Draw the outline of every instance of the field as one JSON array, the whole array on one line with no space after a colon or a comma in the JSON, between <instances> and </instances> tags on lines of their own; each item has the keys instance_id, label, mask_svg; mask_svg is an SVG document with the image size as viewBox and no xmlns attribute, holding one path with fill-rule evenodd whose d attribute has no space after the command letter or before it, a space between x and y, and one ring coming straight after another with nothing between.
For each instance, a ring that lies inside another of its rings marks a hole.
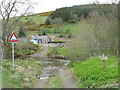
<instances>
[{"instance_id":1,"label":"field","mask_svg":"<svg viewBox=\"0 0 120 90\"><path fill-rule=\"evenodd\" d=\"M70 68L75 75L75 77L78 82L78 87L81 88L105 88L103 87L108 88L117 88L118 86L118 58L116 57L109 57L108 60L105 61L106 66L105 70L103 70L102 65L102 60L101 62L100 58L96 57L92 58L91 58L87 60L79 62L72 62L66 67Z\"/></svg>"},{"instance_id":2,"label":"field","mask_svg":"<svg viewBox=\"0 0 120 90\"><path fill-rule=\"evenodd\" d=\"M62 30L61 34L62 33L65 33L67 31L65 30L75 31L73 29L77 28L78 24L66 24L68 25L63 25L57 28L47 28L45 29L48 34L53 34L58 31ZM56 30L57 30L57 31L56 32Z\"/></svg>"},{"instance_id":3,"label":"field","mask_svg":"<svg viewBox=\"0 0 120 90\"><path fill-rule=\"evenodd\" d=\"M29 16L23 17L19 20L22 22L26 22L31 21L37 24L44 24L46 20L47 16L34 15L33 16Z\"/></svg>"}]
</instances>

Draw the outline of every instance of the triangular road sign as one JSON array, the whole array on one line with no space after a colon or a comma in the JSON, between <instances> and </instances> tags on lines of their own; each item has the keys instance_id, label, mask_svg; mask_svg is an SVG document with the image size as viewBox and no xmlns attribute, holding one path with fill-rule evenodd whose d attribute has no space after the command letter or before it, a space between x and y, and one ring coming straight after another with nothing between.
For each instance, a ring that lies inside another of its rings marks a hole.
<instances>
[{"instance_id":1,"label":"triangular road sign","mask_svg":"<svg viewBox=\"0 0 120 90\"><path fill-rule=\"evenodd\" d=\"M18 42L18 39L14 33L12 33L12 35L9 40L9 42Z\"/></svg>"}]
</instances>

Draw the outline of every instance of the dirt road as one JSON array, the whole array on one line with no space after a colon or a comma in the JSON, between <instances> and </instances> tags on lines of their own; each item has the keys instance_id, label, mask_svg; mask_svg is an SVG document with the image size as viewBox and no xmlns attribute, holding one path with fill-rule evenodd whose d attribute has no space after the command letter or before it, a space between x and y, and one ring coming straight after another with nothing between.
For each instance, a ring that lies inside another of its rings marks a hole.
<instances>
[{"instance_id":1,"label":"dirt road","mask_svg":"<svg viewBox=\"0 0 120 90\"><path fill-rule=\"evenodd\" d=\"M48 48L47 44L43 44L45 45L42 45L38 52L32 55L29 56L36 57L45 57L48 50Z\"/></svg>"},{"instance_id":2,"label":"dirt road","mask_svg":"<svg viewBox=\"0 0 120 90\"><path fill-rule=\"evenodd\" d=\"M48 83L49 80L47 79L40 80L42 79L40 79L34 88L45 88Z\"/></svg>"},{"instance_id":3,"label":"dirt road","mask_svg":"<svg viewBox=\"0 0 120 90\"><path fill-rule=\"evenodd\" d=\"M65 68L64 64L63 66L60 67L62 68L58 68L58 72L56 73L61 80L64 87L61 88L76 88L73 77L71 73L71 72L66 69ZM39 57L43 59L45 60L41 60L45 63L46 62L45 58L46 60L46 54L48 50L48 46L47 45L43 45L38 52L39 53L37 53L31 56L35 57ZM48 86L49 80L50 79L39 79L38 82L34 87L35 88L46 88L47 84ZM49 63L48 65L51 67ZM49 71L51 70L46 70Z\"/></svg>"},{"instance_id":4,"label":"dirt road","mask_svg":"<svg viewBox=\"0 0 120 90\"><path fill-rule=\"evenodd\" d=\"M65 69L60 69L58 73L58 76L61 80L63 85L64 86L60 88L76 88L75 82L71 73L71 72ZM43 80L40 79L37 84L34 88L46 88L47 84L48 86L49 80L50 79L41 79Z\"/></svg>"},{"instance_id":5,"label":"dirt road","mask_svg":"<svg viewBox=\"0 0 120 90\"><path fill-rule=\"evenodd\" d=\"M64 88L76 88L76 86L72 75L71 72L64 68L62 69L60 69L59 72L59 76L62 80L62 81Z\"/></svg>"}]
</instances>

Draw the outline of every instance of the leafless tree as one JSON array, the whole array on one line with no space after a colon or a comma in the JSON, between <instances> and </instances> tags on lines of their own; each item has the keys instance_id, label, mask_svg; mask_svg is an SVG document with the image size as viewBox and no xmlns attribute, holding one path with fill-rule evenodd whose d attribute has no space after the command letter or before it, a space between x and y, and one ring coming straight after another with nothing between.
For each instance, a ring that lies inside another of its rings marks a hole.
<instances>
[{"instance_id":1,"label":"leafless tree","mask_svg":"<svg viewBox=\"0 0 120 90\"><path fill-rule=\"evenodd\" d=\"M2 58L2 40L0 39L0 61ZM0 36L1 38L2 33L1 35L1 30L2 24L1 26L2 23L0 19Z\"/></svg>"},{"instance_id":2,"label":"leafless tree","mask_svg":"<svg viewBox=\"0 0 120 90\"><path fill-rule=\"evenodd\" d=\"M117 20L118 18L117 5L118 4L114 3L113 4L112 3L110 7L109 5L109 10L107 7L105 8L106 5L108 5L107 3L105 6L105 4L101 4L97 5L96 6L97 9L95 11L91 12L89 16L91 17L87 19L87 21L89 24L94 30L91 30L92 33L91 36L93 38L94 48L96 52L96 50L101 51L103 51L98 53L100 53L105 52L103 53L107 52L105 53L109 52L106 50L110 50L112 47L114 51L115 49L116 51L117 45L117 31L118 23L117 25L118 20ZM101 10L105 10L106 12L106 14L102 12L104 11ZM110 8L111 11L109 11Z\"/></svg>"},{"instance_id":3,"label":"leafless tree","mask_svg":"<svg viewBox=\"0 0 120 90\"><path fill-rule=\"evenodd\" d=\"M30 0L2 0L0 3L0 16L2 19L2 26L1 30L2 36L0 37L3 43L3 48L2 50L3 54L3 58L7 58L9 52L8 49L8 42L9 38L17 23L20 19L22 17L28 14L31 9L31 7L32 5Z\"/></svg>"}]
</instances>

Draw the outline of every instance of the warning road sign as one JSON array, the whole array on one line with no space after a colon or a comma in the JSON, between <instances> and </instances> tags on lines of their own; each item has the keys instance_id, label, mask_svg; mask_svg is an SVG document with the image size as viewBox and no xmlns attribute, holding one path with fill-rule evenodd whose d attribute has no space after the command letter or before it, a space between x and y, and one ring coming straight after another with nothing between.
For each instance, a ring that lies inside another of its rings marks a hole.
<instances>
[{"instance_id":1,"label":"warning road sign","mask_svg":"<svg viewBox=\"0 0 120 90\"><path fill-rule=\"evenodd\" d=\"M13 33L9 40L9 42L18 42L18 39L14 33Z\"/></svg>"},{"instance_id":2,"label":"warning road sign","mask_svg":"<svg viewBox=\"0 0 120 90\"><path fill-rule=\"evenodd\" d=\"M18 39L14 33L12 33L12 35L9 40L9 42L12 42L12 65L14 71L14 43L19 41L18 40Z\"/></svg>"}]
</instances>

